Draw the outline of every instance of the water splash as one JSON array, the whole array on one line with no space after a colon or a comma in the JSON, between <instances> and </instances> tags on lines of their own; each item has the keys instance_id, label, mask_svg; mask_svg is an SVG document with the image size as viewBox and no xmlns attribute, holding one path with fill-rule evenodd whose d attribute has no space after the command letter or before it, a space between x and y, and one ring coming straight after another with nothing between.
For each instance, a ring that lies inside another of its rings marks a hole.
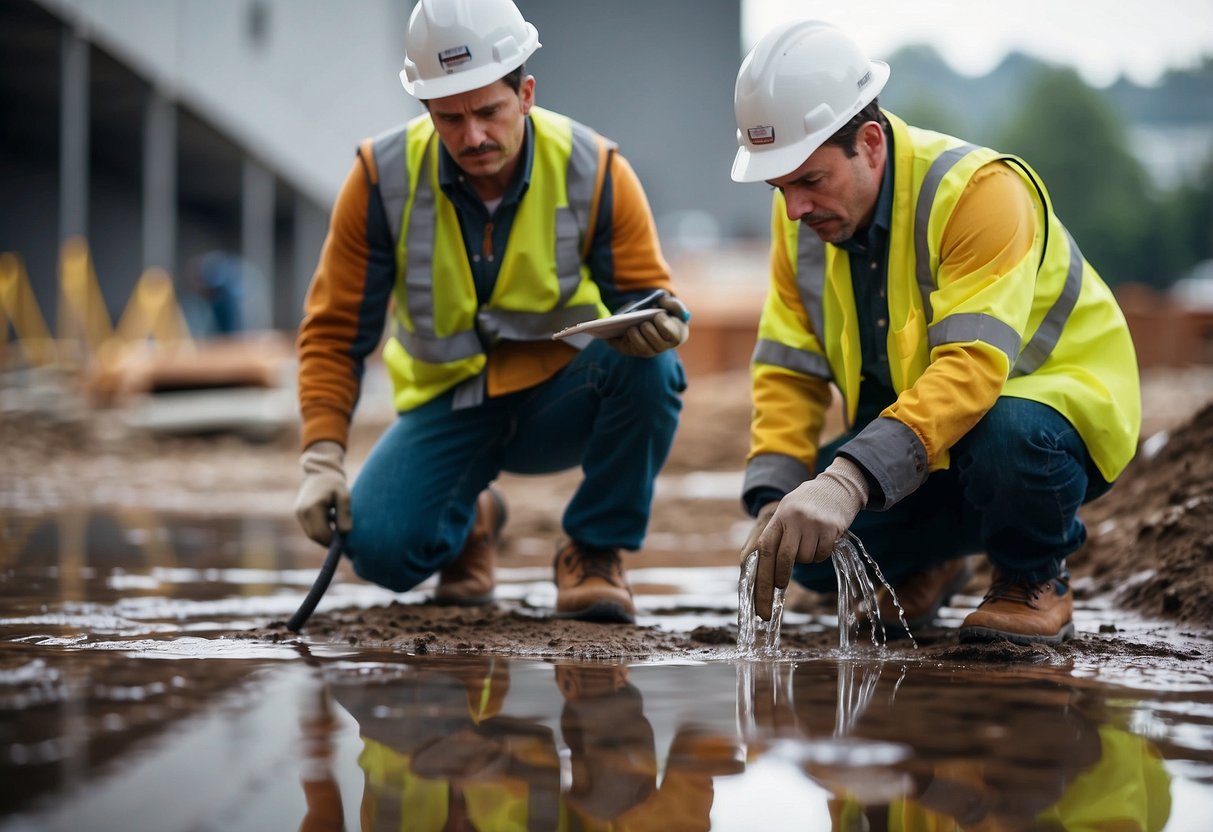
<instances>
[{"instance_id":1,"label":"water splash","mask_svg":"<svg viewBox=\"0 0 1213 832\"><path fill-rule=\"evenodd\" d=\"M879 605L875 588L868 571L869 567L881 584L887 589L898 612L900 622L915 649L919 647L908 626L903 609L893 589L885 579L878 565L866 550L858 537L849 531L833 545L832 559L835 570L838 587L838 621L840 648L844 652L849 651L860 627L858 604L861 599L864 604L873 645L880 648L887 640L885 629L879 613Z\"/></svg>"},{"instance_id":2,"label":"water splash","mask_svg":"<svg viewBox=\"0 0 1213 832\"><path fill-rule=\"evenodd\" d=\"M785 590L777 587L774 590L772 613L770 621L762 621L756 614L754 601L758 556L756 549L746 556L738 586L738 652L743 657L770 657L778 655L784 603Z\"/></svg>"},{"instance_id":3,"label":"water splash","mask_svg":"<svg viewBox=\"0 0 1213 832\"><path fill-rule=\"evenodd\" d=\"M888 591L898 612L901 624L915 649L919 647L908 626L903 609L892 588L885 579L878 565L866 550L858 537L848 531L833 547L831 557L837 578L839 647L844 653L850 651L860 628L859 603L863 603L871 631L872 644L880 649L888 639L880 616L877 594L868 568ZM785 590L775 587L771 619L763 622L756 614L754 596L759 552L755 550L746 556L738 585L738 652L741 657L778 657Z\"/></svg>"}]
</instances>

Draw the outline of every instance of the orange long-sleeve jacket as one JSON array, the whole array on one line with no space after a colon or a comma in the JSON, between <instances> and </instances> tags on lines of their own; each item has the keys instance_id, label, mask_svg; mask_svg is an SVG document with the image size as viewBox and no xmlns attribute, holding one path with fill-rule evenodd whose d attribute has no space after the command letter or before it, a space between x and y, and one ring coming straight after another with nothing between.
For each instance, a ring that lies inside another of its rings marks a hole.
<instances>
[{"instance_id":1,"label":"orange long-sleeve jacket","mask_svg":"<svg viewBox=\"0 0 1213 832\"><path fill-rule=\"evenodd\" d=\"M328 233L308 293L298 339L298 397L301 411L303 448L322 439L346 445L349 425L360 394L365 360L380 344L397 275L391 225L401 221L386 214L370 139L362 143L335 203ZM636 172L621 154L612 150L599 192L592 240L583 258L607 306L615 309L637 294L659 288L673 292L669 266L662 254L650 206ZM488 351L487 395L500 395L533 386L553 376L571 360L576 351L562 343L500 341ZM534 154L534 144L529 141L521 152ZM518 166L524 177L530 165Z\"/></svg>"}]
</instances>

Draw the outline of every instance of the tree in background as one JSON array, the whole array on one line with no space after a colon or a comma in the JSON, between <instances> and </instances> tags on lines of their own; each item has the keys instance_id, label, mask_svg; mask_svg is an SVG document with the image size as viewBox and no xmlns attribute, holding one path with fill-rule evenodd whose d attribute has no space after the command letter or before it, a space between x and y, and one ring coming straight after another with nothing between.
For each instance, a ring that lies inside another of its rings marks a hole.
<instances>
[{"instance_id":1,"label":"tree in background","mask_svg":"<svg viewBox=\"0 0 1213 832\"><path fill-rule=\"evenodd\" d=\"M1083 253L1110 285L1133 280L1161 287L1171 284L1176 276L1159 257L1158 242L1172 236L1168 228L1163 199L1155 191L1145 170L1130 151L1125 125L1106 98L1083 82L1073 69L1048 67L1040 70L1026 88L1001 130L995 148L1021 156L1044 178L1056 211L1078 243Z\"/></svg>"},{"instance_id":2,"label":"tree in background","mask_svg":"<svg viewBox=\"0 0 1213 832\"><path fill-rule=\"evenodd\" d=\"M967 111L962 113L947 103L967 99L958 88L964 81L949 67L937 50L927 44L902 47L890 60L895 68L888 85L880 94L881 105L891 110L910 124L922 128L957 136L970 136ZM948 94L941 95L940 90L949 90Z\"/></svg>"},{"instance_id":3,"label":"tree in background","mask_svg":"<svg viewBox=\"0 0 1213 832\"><path fill-rule=\"evenodd\" d=\"M1213 134L1213 55L1191 68L1169 70L1156 85L1140 86L1124 78L1104 89L1091 88L1071 70L1022 53L1009 53L993 71L981 76L958 75L930 45L901 47L889 60L895 69L880 102L910 123L1023 156L1044 176L1057 210L1086 253L1109 282L1142 281L1162 290L1189 273L1197 264L1213 258L1213 157L1191 160L1183 184L1166 190L1152 179L1141 155L1147 151L1132 140L1131 125L1184 128Z\"/></svg>"},{"instance_id":4,"label":"tree in background","mask_svg":"<svg viewBox=\"0 0 1213 832\"><path fill-rule=\"evenodd\" d=\"M1202 165L1198 175L1180 185L1168 198L1162 218L1165 225L1168 259L1166 263L1173 280L1184 276L1196 263L1213 258L1213 154Z\"/></svg>"}]
</instances>

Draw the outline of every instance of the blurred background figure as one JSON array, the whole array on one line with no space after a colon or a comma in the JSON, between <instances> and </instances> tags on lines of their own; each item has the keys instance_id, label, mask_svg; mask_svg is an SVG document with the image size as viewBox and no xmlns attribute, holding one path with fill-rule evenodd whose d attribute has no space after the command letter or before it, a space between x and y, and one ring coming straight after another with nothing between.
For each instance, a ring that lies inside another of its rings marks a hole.
<instances>
[{"instance_id":1,"label":"blurred background figure","mask_svg":"<svg viewBox=\"0 0 1213 832\"><path fill-rule=\"evenodd\" d=\"M188 286L190 293L184 296L182 302L191 331L195 337L206 337L212 335L228 335L243 331L245 327L244 306L244 286L248 265L239 255L223 250L211 250L192 261L188 273Z\"/></svg>"}]
</instances>

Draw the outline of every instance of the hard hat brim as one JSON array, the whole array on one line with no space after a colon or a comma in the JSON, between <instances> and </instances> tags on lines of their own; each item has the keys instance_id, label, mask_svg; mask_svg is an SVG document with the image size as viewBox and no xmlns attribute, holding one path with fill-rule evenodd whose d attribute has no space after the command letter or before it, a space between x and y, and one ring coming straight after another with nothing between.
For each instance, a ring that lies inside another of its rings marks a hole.
<instances>
[{"instance_id":1,"label":"hard hat brim","mask_svg":"<svg viewBox=\"0 0 1213 832\"><path fill-rule=\"evenodd\" d=\"M440 78L410 82L405 71L401 71L399 75L402 84L407 92L420 100L436 99L467 92L494 84L518 66L511 67L503 72L497 66L486 66L464 72L456 73Z\"/></svg>"},{"instance_id":2,"label":"hard hat brim","mask_svg":"<svg viewBox=\"0 0 1213 832\"><path fill-rule=\"evenodd\" d=\"M743 145L738 148L731 170L731 180L740 183L748 183L768 181L782 177L796 170L828 139L860 111L878 96L890 77L891 70L887 63L874 60L870 62L873 79L869 86L869 92L846 114L824 129L806 135L795 143L784 147L753 151Z\"/></svg>"},{"instance_id":3,"label":"hard hat brim","mask_svg":"<svg viewBox=\"0 0 1213 832\"><path fill-rule=\"evenodd\" d=\"M534 52L542 46L538 39L538 32L534 26L527 22L528 37L526 41L513 59L497 63L492 63L463 71L457 71L440 77L410 81L407 67L398 74L405 91L420 100L436 99L458 94L489 86L524 64Z\"/></svg>"},{"instance_id":4,"label":"hard hat brim","mask_svg":"<svg viewBox=\"0 0 1213 832\"><path fill-rule=\"evenodd\" d=\"M730 176L734 182L743 183L763 182L773 180L791 173L801 166L805 161L830 135L824 132L818 136L808 136L795 144L784 148L759 152L754 152L744 147L739 147L735 156Z\"/></svg>"}]
</instances>

